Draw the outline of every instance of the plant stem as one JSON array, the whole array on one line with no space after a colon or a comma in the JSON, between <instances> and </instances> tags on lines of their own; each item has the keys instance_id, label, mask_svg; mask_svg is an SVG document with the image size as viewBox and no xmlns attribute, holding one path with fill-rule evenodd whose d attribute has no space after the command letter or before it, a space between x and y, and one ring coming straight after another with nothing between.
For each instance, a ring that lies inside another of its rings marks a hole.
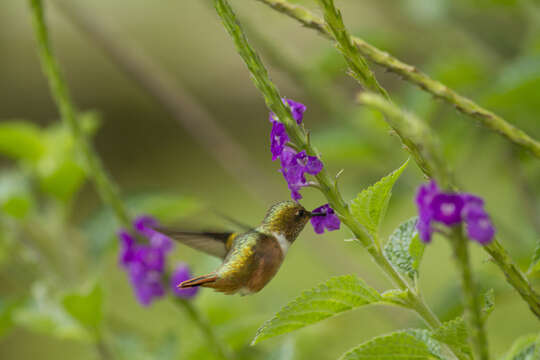
<instances>
[{"instance_id":1,"label":"plant stem","mask_svg":"<svg viewBox=\"0 0 540 360\"><path fill-rule=\"evenodd\" d=\"M391 122L392 127L399 128L421 151L419 155L433 168L438 169L434 173L434 177L443 187L448 186L454 190L458 189L453 183L450 173L445 164L434 143L429 130L420 120L410 113L404 112L397 107L380 96L375 94L363 93L358 96L358 101L364 104L374 108L386 114L386 119ZM482 247L492 258L494 261L504 273L509 284L513 286L527 303L534 314L540 319L540 296L533 288L527 278L514 262L501 244L495 238L491 243Z\"/></svg>"},{"instance_id":2,"label":"plant stem","mask_svg":"<svg viewBox=\"0 0 540 360\"><path fill-rule=\"evenodd\" d=\"M457 189L451 173L439 151L436 140L431 133L430 129L421 121L390 103L388 95L375 80L369 80L372 75L361 54L382 65L396 65L399 69L410 68L410 73L425 79L427 84L436 84L436 88L439 93L449 92L451 99L457 99L454 105L459 109L468 104L469 108L475 115L482 114L487 114L487 119L500 119L489 124L496 125L496 129L507 129L506 135L521 133L517 138L530 139L525 142L533 147L524 146L540 157L540 144L495 115L481 108L471 101L456 94L445 86L436 82L409 65L404 64L366 43L362 40L349 35L344 25L340 14L333 4L333 0L318 0L322 6L326 22L317 18L306 9L302 7L290 4L285 0L259 0L301 21L307 26L318 30L328 37L333 38L338 42L339 48L349 65L353 76L367 89L378 93L383 96L378 96L374 94L360 94L359 100L369 105L377 108L385 115L385 119L396 132L423 172L429 177L435 178L443 188ZM483 247L492 257L495 262L505 274L508 281L528 304L535 315L540 318L540 295L535 292L526 278L509 256L505 249L498 242L496 246L492 245ZM431 89L427 85L422 88ZM352 45L356 44L356 50ZM390 70L394 68L387 66Z\"/></svg>"},{"instance_id":3,"label":"plant stem","mask_svg":"<svg viewBox=\"0 0 540 360\"><path fill-rule=\"evenodd\" d=\"M181 298L176 298L175 303L182 307L190 318L199 328L204 335L208 343L217 355L222 359L233 359L225 347L219 340L213 330L207 319L202 316L202 315L189 300L179 299Z\"/></svg>"},{"instance_id":4,"label":"plant stem","mask_svg":"<svg viewBox=\"0 0 540 360\"><path fill-rule=\"evenodd\" d=\"M253 81L262 94L269 108L285 126L288 134L293 142L300 148L306 151L309 155L318 156L318 152L308 140L306 135L293 119L288 107L284 105L275 86L270 80L266 69L258 56L249 44L230 6L226 0L214 0L215 7L222 20L225 27L231 36L240 55L243 59L251 73ZM412 299L411 306L430 328L435 328L439 326L440 322L411 286L395 270L384 256L377 250L371 237L362 225L353 217L346 203L337 191L334 182L329 176L325 165L316 177L320 185L320 190L326 198L330 205L339 216L341 220L352 232L356 238L365 246L377 265L385 272L396 286L402 290L407 291Z\"/></svg>"},{"instance_id":5,"label":"plant stem","mask_svg":"<svg viewBox=\"0 0 540 360\"><path fill-rule=\"evenodd\" d=\"M102 17L97 15L93 16L89 9L81 8L71 0L66 1L56 0L51 2L85 35L107 54L112 61L125 73L133 79L162 105L175 120L186 130L199 145L213 157L217 163L255 199L264 203L273 201L274 197L271 190L276 188L276 184L272 182L264 169L253 159L248 150L228 133L193 95L179 83L174 81L174 76L162 69L136 44L123 36L120 31Z\"/></svg>"},{"instance_id":6,"label":"plant stem","mask_svg":"<svg viewBox=\"0 0 540 360\"><path fill-rule=\"evenodd\" d=\"M485 251L489 253L494 261L497 263L505 275L509 283L513 285L520 295L528 304L531 311L540 319L540 295L534 289L526 276L514 263L507 252L498 241L497 239L493 239L493 242L483 247Z\"/></svg>"},{"instance_id":7,"label":"plant stem","mask_svg":"<svg viewBox=\"0 0 540 360\"><path fill-rule=\"evenodd\" d=\"M87 140L83 132L77 119L76 110L70 98L68 90L64 80L61 75L58 65L54 57L47 30L44 18L42 0L29 0L32 11L32 17L34 29L38 45L42 68L48 80L51 92L59 110L63 122L70 130L86 163L88 173L92 177L99 195L105 203L112 207L119 221L125 226L130 226L129 216L118 194L118 192L104 168L99 158Z\"/></svg>"},{"instance_id":8,"label":"plant stem","mask_svg":"<svg viewBox=\"0 0 540 360\"><path fill-rule=\"evenodd\" d=\"M465 305L465 318L468 325L470 342L471 342L475 360L489 360L487 341L486 335L484 329L484 321L481 312L481 307L472 275L468 249L469 241L463 236L461 227L455 227L449 240L453 249L457 267L460 277Z\"/></svg>"},{"instance_id":9,"label":"plant stem","mask_svg":"<svg viewBox=\"0 0 540 360\"><path fill-rule=\"evenodd\" d=\"M463 113L479 121L488 128L498 133L517 145L531 152L536 157L540 158L540 142L534 139L520 129L508 123L505 119L482 107L476 103L423 73L414 66L407 64L357 37L350 37L351 41L365 57L377 64L399 75L404 79L416 85L435 96L442 99ZM325 25L324 21L302 6L290 4L287 0L257 0L297 20L307 27L314 29L326 37L332 38L331 32Z\"/></svg>"}]
</instances>

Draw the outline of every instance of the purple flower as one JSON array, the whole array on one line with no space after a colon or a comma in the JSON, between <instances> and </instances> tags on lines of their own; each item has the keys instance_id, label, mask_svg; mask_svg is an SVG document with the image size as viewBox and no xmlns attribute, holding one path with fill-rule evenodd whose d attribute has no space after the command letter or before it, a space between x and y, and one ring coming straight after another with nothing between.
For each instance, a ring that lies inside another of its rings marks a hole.
<instances>
[{"instance_id":1,"label":"purple flower","mask_svg":"<svg viewBox=\"0 0 540 360\"><path fill-rule=\"evenodd\" d=\"M272 161L276 160L282 153L284 149L285 145L289 140L289 136L287 134L285 126L277 121L272 124L271 136L270 134L271 140L271 145Z\"/></svg>"},{"instance_id":2,"label":"purple flower","mask_svg":"<svg viewBox=\"0 0 540 360\"><path fill-rule=\"evenodd\" d=\"M135 254L135 241L131 234L124 230L120 230L117 235L119 238L121 243L121 247L119 257L119 261L121 265L126 266L133 261Z\"/></svg>"},{"instance_id":3,"label":"purple flower","mask_svg":"<svg viewBox=\"0 0 540 360\"><path fill-rule=\"evenodd\" d=\"M302 123L303 117L303 115L306 110L306 106L302 103L296 102L290 99L282 98L283 103L288 105L291 111L292 116L298 125ZM271 123L278 122L277 118L273 112L272 111L269 115L269 120Z\"/></svg>"},{"instance_id":4,"label":"purple flower","mask_svg":"<svg viewBox=\"0 0 540 360\"><path fill-rule=\"evenodd\" d=\"M495 231L488 214L484 210L484 202L482 198L468 193L447 193L441 192L436 183L432 181L428 184L421 185L417 193L415 200L419 213L419 218L416 227L422 241L426 242L430 242L433 231L432 222L436 221L449 226L459 224L464 222L466 226L468 237L482 244L489 243L493 238Z\"/></svg>"},{"instance_id":5,"label":"purple flower","mask_svg":"<svg viewBox=\"0 0 540 360\"><path fill-rule=\"evenodd\" d=\"M270 137L271 141L271 147L272 159L273 161L280 157L283 151L286 144L290 139L286 131L286 129L283 123L279 122L274 113L271 112L269 115L269 120L272 124L272 128ZM290 107L292 115L297 124L301 123L303 119L303 114L306 110L306 106L302 104L289 99L283 98L282 101Z\"/></svg>"},{"instance_id":6,"label":"purple flower","mask_svg":"<svg viewBox=\"0 0 540 360\"><path fill-rule=\"evenodd\" d=\"M291 192L291 197L296 201L302 198L299 190L309 184L305 177L305 173L315 175L319 173L323 167L322 163L317 157L307 155L306 151L297 152L286 145L290 139L283 124L279 122L274 113L269 113L269 120L272 124L271 139L271 146L272 160L281 159L281 171ZM283 98L282 101L289 106L293 117L297 124L301 124L306 107L307 106L289 99Z\"/></svg>"},{"instance_id":7,"label":"purple flower","mask_svg":"<svg viewBox=\"0 0 540 360\"><path fill-rule=\"evenodd\" d=\"M473 202L466 205L463 210L463 215L465 220L467 231L469 238L476 240L481 244L486 244L492 241L495 231L494 227L488 215L483 208L482 205Z\"/></svg>"},{"instance_id":8,"label":"purple flower","mask_svg":"<svg viewBox=\"0 0 540 360\"><path fill-rule=\"evenodd\" d=\"M148 240L148 243L137 243L135 238L126 230L121 230L117 233L121 243L119 261L120 265L126 269L128 273L132 287L139 302L145 306L150 305L154 298L158 298L164 295L165 291L162 281L166 260L166 255L172 248L172 240L152 228L158 225L157 219L147 216L139 216L134 220L133 225L134 229Z\"/></svg>"},{"instance_id":9,"label":"purple flower","mask_svg":"<svg viewBox=\"0 0 540 360\"><path fill-rule=\"evenodd\" d=\"M323 164L317 157L307 155L306 151L303 151L296 153L291 149L287 147L283 152L281 160L282 167L281 171L291 191L292 198L296 201L302 198L299 192L300 189L308 185L305 177L305 173L316 175L322 170Z\"/></svg>"},{"instance_id":10,"label":"purple flower","mask_svg":"<svg viewBox=\"0 0 540 360\"><path fill-rule=\"evenodd\" d=\"M315 232L318 234L322 234L324 232L325 228L329 231L338 230L340 227L340 221L338 217L328 203L313 210L312 213L313 215L310 220Z\"/></svg>"},{"instance_id":11,"label":"purple flower","mask_svg":"<svg viewBox=\"0 0 540 360\"><path fill-rule=\"evenodd\" d=\"M184 299L188 299L192 298L196 295L198 291L198 287L184 288L179 288L178 285L184 281L189 280L191 277L190 268L185 264L180 262L175 269L170 278L170 286L174 294L179 297Z\"/></svg>"},{"instance_id":12,"label":"purple flower","mask_svg":"<svg viewBox=\"0 0 540 360\"><path fill-rule=\"evenodd\" d=\"M433 230L431 223L433 216L433 212L430 205L434 197L439 193L439 189L437 185L434 181L429 182L431 183L421 185L418 191L416 196L415 201L419 210L419 219L416 226L421 240L426 243L430 243Z\"/></svg>"},{"instance_id":13,"label":"purple flower","mask_svg":"<svg viewBox=\"0 0 540 360\"><path fill-rule=\"evenodd\" d=\"M306 107L304 104L288 99L283 98L283 102L288 104L291 110L292 115L294 120L296 121L298 125L300 125L303 119L303 115L306 109Z\"/></svg>"},{"instance_id":14,"label":"purple flower","mask_svg":"<svg viewBox=\"0 0 540 360\"><path fill-rule=\"evenodd\" d=\"M425 218L419 217L416 226L420 239L425 243L430 243L433 231L433 229L431 226L431 219L427 219Z\"/></svg>"},{"instance_id":15,"label":"purple flower","mask_svg":"<svg viewBox=\"0 0 540 360\"><path fill-rule=\"evenodd\" d=\"M130 280L135 292L135 294L139 302L144 306L150 305L154 298L162 297L166 292L162 283L162 273L146 269L141 263L134 263L130 264L129 270Z\"/></svg>"},{"instance_id":16,"label":"purple flower","mask_svg":"<svg viewBox=\"0 0 540 360\"><path fill-rule=\"evenodd\" d=\"M299 172L306 173L313 175L318 174L322 170L323 166L322 162L315 156L311 156L307 155L305 150L294 155L289 164L288 163L289 168Z\"/></svg>"},{"instance_id":17,"label":"purple flower","mask_svg":"<svg viewBox=\"0 0 540 360\"><path fill-rule=\"evenodd\" d=\"M439 193L433 196L430 206L432 214L433 220L443 223L448 226L456 224L461 221L461 212L464 204L463 199L460 194L453 194Z\"/></svg>"}]
</instances>

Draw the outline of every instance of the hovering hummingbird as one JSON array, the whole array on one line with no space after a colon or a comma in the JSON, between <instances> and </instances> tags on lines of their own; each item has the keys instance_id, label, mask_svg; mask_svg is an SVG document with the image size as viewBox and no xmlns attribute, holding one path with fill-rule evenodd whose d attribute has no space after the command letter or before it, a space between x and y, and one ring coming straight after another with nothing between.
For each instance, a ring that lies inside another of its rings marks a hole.
<instances>
[{"instance_id":1,"label":"hovering hummingbird","mask_svg":"<svg viewBox=\"0 0 540 360\"><path fill-rule=\"evenodd\" d=\"M321 216L325 214L312 213L308 211L298 203L291 201L283 201L272 206L268 211L261 225L244 233L230 232L187 232L164 228L155 229L176 240L193 248L223 259L223 262L218 269L211 273L190 279L179 284L178 288L186 288L198 286L208 287L227 294L239 293L245 295L258 292L272 279L280 267L289 248L312 216Z\"/></svg>"}]
</instances>

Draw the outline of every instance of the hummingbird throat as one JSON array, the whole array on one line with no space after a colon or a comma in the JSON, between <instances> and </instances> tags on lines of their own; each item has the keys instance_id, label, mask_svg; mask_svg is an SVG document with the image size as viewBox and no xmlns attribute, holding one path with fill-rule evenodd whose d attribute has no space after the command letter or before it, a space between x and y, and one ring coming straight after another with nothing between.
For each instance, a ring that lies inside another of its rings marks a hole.
<instances>
[{"instance_id":1,"label":"hummingbird throat","mask_svg":"<svg viewBox=\"0 0 540 360\"><path fill-rule=\"evenodd\" d=\"M291 243L287 238L285 234L276 232L273 232L272 234L276 239L281 249L283 256L285 256L289 248Z\"/></svg>"}]
</instances>

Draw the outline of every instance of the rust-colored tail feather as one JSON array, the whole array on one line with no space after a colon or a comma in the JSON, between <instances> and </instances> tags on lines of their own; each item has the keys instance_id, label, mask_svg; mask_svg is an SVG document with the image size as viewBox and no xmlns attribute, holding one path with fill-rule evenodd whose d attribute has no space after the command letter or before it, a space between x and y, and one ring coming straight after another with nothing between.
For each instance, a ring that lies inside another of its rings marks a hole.
<instances>
[{"instance_id":1,"label":"rust-colored tail feather","mask_svg":"<svg viewBox=\"0 0 540 360\"><path fill-rule=\"evenodd\" d=\"M200 286L207 283L211 283L216 281L217 277L218 276L214 273L210 273L210 274L200 276L187 280L183 282L178 285L179 288L187 288L191 287Z\"/></svg>"}]
</instances>

